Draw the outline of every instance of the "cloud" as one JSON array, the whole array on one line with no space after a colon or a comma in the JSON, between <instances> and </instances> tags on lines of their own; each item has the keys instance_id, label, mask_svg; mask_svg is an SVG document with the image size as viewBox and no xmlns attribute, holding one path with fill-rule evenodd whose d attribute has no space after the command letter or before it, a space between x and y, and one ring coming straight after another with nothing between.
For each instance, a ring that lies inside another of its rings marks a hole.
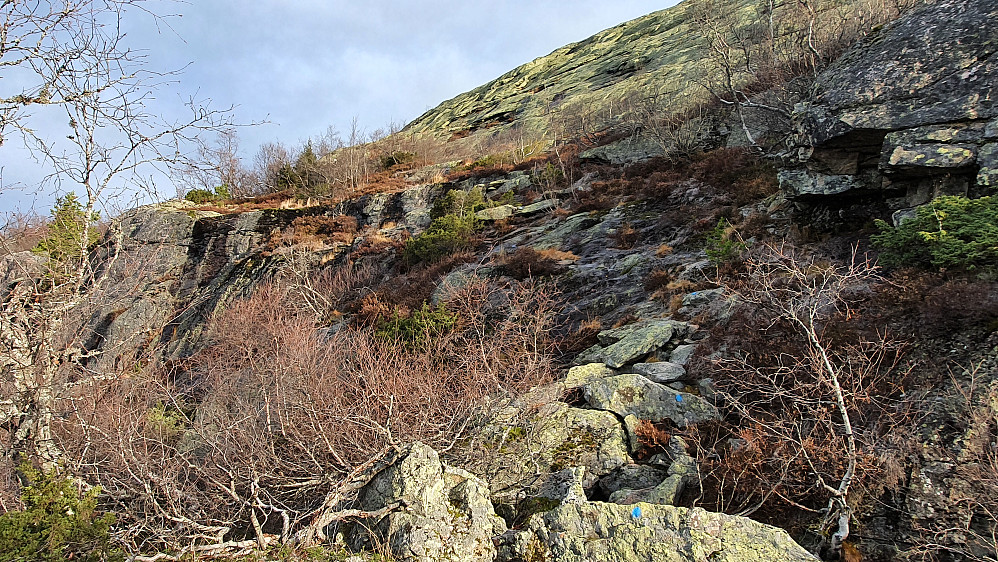
<instances>
[{"instance_id":1,"label":"cloud","mask_svg":"<svg viewBox=\"0 0 998 562\"><path fill-rule=\"evenodd\" d=\"M193 96L212 99L218 107L236 106L236 119L245 123L267 119L273 124L241 130L243 154L249 160L259 145L276 139L291 145L324 132L330 124L343 132L355 116L367 130L393 122L407 122L440 103L564 45L674 3L646 0L573 0L498 0L486 1L452 0L254 0L200 0L188 3L161 0L151 8L162 15L181 9L183 15L158 21L140 12L125 15L129 45L146 50L150 67L159 70L186 69L169 92L159 92L156 111L168 115L182 113L179 100ZM42 175L36 164L20 157L12 161L12 149L6 144L1 148L5 183L36 184ZM0 212L17 205L16 197L0 187Z\"/></svg>"}]
</instances>

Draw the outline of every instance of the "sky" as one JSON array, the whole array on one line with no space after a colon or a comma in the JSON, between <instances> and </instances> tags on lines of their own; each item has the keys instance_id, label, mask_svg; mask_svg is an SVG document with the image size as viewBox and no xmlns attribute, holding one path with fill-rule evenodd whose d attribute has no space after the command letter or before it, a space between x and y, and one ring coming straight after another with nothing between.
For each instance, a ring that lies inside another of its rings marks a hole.
<instances>
[{"instance_id":1,"label":"sky","mask_svg":"<svg viewBox=\"0 0 998 562\"><path fill-rule=\"evenodd\" d=\"M331 125L347 137L353 118L368 131L394 123L405 124L444 101L487 82L520 65L607 28L675 4L677 0L434 0L324 0L192 0L185 2L150 0L149 7L159 15L174 15L158 21L143 13L126 13L124 24L129 46L146 51L148 67L158 70L184 69L176 80L159 89L154 110L168 116L180 110L183 100L194 96L220 108L235 106L234 118L239 123L267 123L239 129L240 152L248 164L262 143L277 141L293 146L323 134ZM50 188L39 188L40 168L22 151L8 142L0 147L0 213L33 209L44 214L55 198ZM161 194L172 195L169 189L159 189Z\"/></svg>"}]
</instances>

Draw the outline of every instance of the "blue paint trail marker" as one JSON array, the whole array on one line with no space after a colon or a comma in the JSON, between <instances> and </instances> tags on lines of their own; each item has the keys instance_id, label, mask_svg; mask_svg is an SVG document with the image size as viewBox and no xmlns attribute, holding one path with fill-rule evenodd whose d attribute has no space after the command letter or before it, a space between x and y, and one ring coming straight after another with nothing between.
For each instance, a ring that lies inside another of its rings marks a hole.
<instances>
[{"instance_id":1,"label":"blue paint trail marker","mask_svg":"<svg viewBox=\"0 0 998 562\"><path fill-rule=\"evenodd\" d=\"M683 399L682 395L677 394L676 397L676 401L678 402L682 402L683 400Z\"/></svg>"},{"instance_id":2,"label":"blue paint trail marker","mask_svg":"<svg viewBox=\"0 0 998 562\"><path fill-rule=\"evenodd\" d=\"M638 519L641 517L642 513L640 506L635 506L631 514L633 519Z\"/></svg>"}]
</instances>

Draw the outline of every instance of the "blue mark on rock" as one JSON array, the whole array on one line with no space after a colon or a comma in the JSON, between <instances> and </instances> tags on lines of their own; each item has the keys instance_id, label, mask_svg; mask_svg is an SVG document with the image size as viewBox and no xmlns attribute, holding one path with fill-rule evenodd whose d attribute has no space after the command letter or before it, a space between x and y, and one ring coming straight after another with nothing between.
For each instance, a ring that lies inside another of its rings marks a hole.
<instances>
[{"instance_id":1,"label":"blue mark on rock","mask_svg":"<svg viewBox=\"0 0 998 562\"><path fill-rule=\"evenodd\" d=\"M678 402L682 402L683 400L683 399L682 395L678 394L676 396L676 401Z\"/></svg>"},{"instance_id":2,"label":"blue mark on rock","mask_svg":"<svg viewBox=\"0 0 998 562\"><path fill-rule=\"evenodd\" d=\"M637 519L641 517L642 513L640 506L635 506L631 514L634 519Z\"/></svg>"}]
</instances>

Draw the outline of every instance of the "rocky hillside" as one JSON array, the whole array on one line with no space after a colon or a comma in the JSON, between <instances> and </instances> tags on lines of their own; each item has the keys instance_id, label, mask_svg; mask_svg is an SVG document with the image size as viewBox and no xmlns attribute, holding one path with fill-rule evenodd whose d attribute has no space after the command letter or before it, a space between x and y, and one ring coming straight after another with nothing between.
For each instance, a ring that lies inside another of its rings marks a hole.
<instances>
[{"instance_id":1,"label":"rocky hillside","mask_svg":"<svg viewBox=\"0 0 998 562\"><path fill-rule=\"evenodd\" d=\"M628 93L654 87L677 99L690 87L690 80L701 72L700 65L706 52L700 34L686 13L687 5L679 5L631 21L597 34L583 41L569 45L517 68L491 82L443 103L410 123L406 129L417 133L462 136L484 129L495 132L514 125L534 132L543 129L559 107L600 99L621 99ZM753 2L734 0L718 6L719 10L735 14L754 9Z\"/></svg>"},{"instance_id":2,"label":"rocky hillside","mask_svg":"<svg viewBox=\"0 0 998 562\"><path fill-rule=\"evenodd\" d=\"M122 214L91 254L86 297L69 313L39 288L54 285L44 259L28 252L4 257L0 270L4 322L4 430L12 450L56 456L79 481L101 486L99 508L117 518L105 535L134 560L178 560L188 556L436 561L713 560L989 560L998 555L994 515L998 493L998 291L992 194L998 124L995 54L998 7L986 0L937 0L876 31L825 68L789 120L792 135L766 147L730 141L735 109L716 106L709 143L687 157L655 158L630 138L545 156L516 168L445 163L428 170L395 170L407 188L332 203L296 200L290 193L207 205L175 200ZM704 50L683 5L634 20L526 65L419 118L408 130L457 136L539 123L574 100L653 86L680 95ZM946 268L913 259L886 270L873 262L890 256L891 222L957 219L926 205L944 194L984 207L985 219L933 223L899 246L930 243L948 228L944 258L966 260ZM66 361L31 371L35 327L50 326L39 348ZM749 1L717 5L748 20ZM750 134L765 133L769 120L748 118ZM16 503L11 475L0 500Z\"/></svg>"}]
</instances>

